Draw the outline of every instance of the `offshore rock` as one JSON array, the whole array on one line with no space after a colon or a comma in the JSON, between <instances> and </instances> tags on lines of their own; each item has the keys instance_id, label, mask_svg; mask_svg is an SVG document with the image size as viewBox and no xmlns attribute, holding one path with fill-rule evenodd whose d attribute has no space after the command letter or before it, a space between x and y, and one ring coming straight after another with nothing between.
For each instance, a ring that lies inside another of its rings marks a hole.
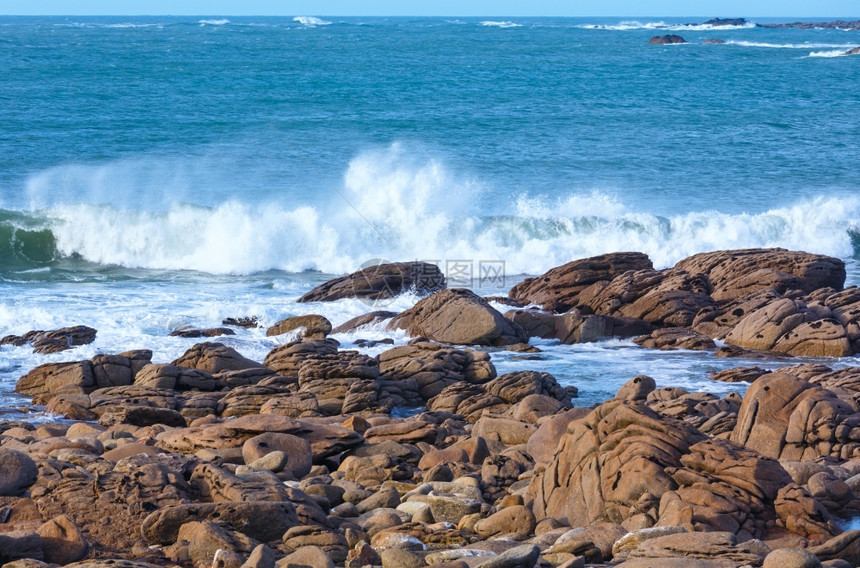
<instances>
[{"instance_id":1,"label":"offshore rock","mask_svg":"<svg viewBox=\"0 0 860 568\"><path fill-rule=\"evenodd\" d=\"M445 277L436 265L423 262L406 262L375 265L360 270L346 276L329 281L315 288L301 297L298 302L331 301L347 298L355 298L373 301L389 299L407 291L414 290L420 294L426 294L445 289Z\"/></svg>"},{"instance_id":2,"label":"offshore rock","mask_svg":"<svg viewBox=\"0 0 860 568\"><path fill-rule=\"evenodd\" d=\"M680 44L687 43L685 39L678 35L672 34L652 37L648 42L648 44L657 45Z\"/></svg>"}]
</instances>

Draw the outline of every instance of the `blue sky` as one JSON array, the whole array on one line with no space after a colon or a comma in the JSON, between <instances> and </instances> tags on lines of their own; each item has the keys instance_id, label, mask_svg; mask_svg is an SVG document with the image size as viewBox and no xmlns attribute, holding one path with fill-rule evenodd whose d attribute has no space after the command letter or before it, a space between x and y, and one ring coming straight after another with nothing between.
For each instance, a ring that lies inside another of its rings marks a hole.
<instances>
[{"instance_id":1,"label":"blue sky","mask_svg":"<svg viewBox=\"0 0 860 568\"><path fill-rule=\"evenodd\" d=\"M138 14L215 15L358 15L499 16L622 16L781 17L860 17L860 4L855 0L820 0L816 2L789 0L760 2L737 0L703 0L693 3L688 0L605 0L598 2L551 0L416 0L409 2L398 0L300 0L286 1L264 0L51 0L0 0L0 15L134 15Z\"/></svg>"}]
</instances>

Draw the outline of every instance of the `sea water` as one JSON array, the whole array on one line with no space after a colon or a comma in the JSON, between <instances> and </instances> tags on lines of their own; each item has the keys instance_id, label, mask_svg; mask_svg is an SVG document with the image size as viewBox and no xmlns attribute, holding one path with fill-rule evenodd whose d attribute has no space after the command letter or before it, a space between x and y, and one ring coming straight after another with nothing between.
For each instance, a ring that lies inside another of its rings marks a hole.
<instances>
[{"instance_id":1,"label":"sea water","mask_svg":"<svg viewBox=\"0 0 860 568\"><path fill-rule=\"evenodd\" d=\"M155 362L170 362L197 341L167 335L181 326L214 327L227 317L256 316L264 327L292 314L321 313L336 325L372 309L404 310L418 299L409 293L377 307L356 300L300 305L294 300L317 284L376 259L437 262L453 284L487 295L501 295L523 278L575 259L620 250L644 251L660 269L694 253L721 249L777 246L837 256L848 264L848 284L860 284L860 180L860 56L839 55L860 43L859 32L701 25L689 19L343 18L303 15L292 18L94 17L0 18L0 336L84 323L99 330L95 343L55 355L34 355L29 347L0 346L0 414L19 418L29 402L11 392L18 377L39 364L142 348L153 349ZM752 361L716 359L711 352L658 352L615 340L572 346L537 340L538 355L492 351L499 372L524 369L544 370L580 390L580 407L602 401L634 375L649 374L661 385L724 393L744 387L713 382L709 373ZM267 338L263 329L239 330L218 340L257 360L290 337ZM335 337L346 347L359 338L409 340L381 327ZM688 44L654 47L647 39L667 33L681 34ZM719 45L702 44L709 37L726 41ZM857 364L853 358L826 364Z\"/></svg>"}]
</instances>

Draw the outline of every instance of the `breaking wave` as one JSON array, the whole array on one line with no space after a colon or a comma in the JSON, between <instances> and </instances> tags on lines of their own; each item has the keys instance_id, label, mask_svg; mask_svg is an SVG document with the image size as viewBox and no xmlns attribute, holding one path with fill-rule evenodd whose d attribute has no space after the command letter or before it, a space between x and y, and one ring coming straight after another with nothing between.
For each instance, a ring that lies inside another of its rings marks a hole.
<instances>
[{"instance_id":1,"label":"breaking wave","mask_svg":"<svg viewBox=\"0 0 860 568\"><path fill-rule=\"evenodd\" d=\"M713 30L722 31L746 29L757 27L754 22L747 22L742 25L723 25L701 24L685 24L667 23L663 21L648 22L632 21L625 21L615 24L583 24L576 27L584 29L592 29L616 31L651 30L684 31L709 31Z\"/></svg>"},{"instance_id":2,"label":"breaking wave","mask_svg":"<svg viewBox=\"0 0 860 568\"><path fill-rule=\"evenodd\" d=\"M489 27L510 28L522 27L522 25L511 21L488 21L479 22L481 26Z\"/></svg>"},{"instance_id":3,"label":"breaking wave","mask_svg":"<svg viewBox=\"0 0 860 568\"><path fill-rule=\"evenodd\" d=\"M321 18L309 16L298 16L293 18L293 21L297 22L305 26L311 27L329 25L333 23L322 19Z\"/></svg>"},{"instance_id":4,"label":"breaking wave","mask_svg":"<svg viewBox=\"0 0 860 568\"><path fill-rule=\"evenodd\" d=\"M0 266L5 270L36 269L69 259L102 266L163 270L192 270L215 274L247 274L276 269L295 273L313 269L333 274L352 271L367 259L447 261L504 261L507 274L536 274L570 260L618 250L640 250L650 255L656 266L669 266L690 254L719 249L776 246L850 258L860 250L860 197L818 197L755 214L730 214L711 211L695 211L668 217L631 209L616 198L603 192L580 193L554 199L522 195L509 204L497 202L480 210L476 204L481 185L457 176L439 160L415 157L398 143L385 148L355 156L343 177L342 187L322 204L307 205L278 202L248 203L232 200L210 207L176 203L159 210L143 210L113 202L53 203L31 211L0 211Z\"/></svg>"}]
</instances>

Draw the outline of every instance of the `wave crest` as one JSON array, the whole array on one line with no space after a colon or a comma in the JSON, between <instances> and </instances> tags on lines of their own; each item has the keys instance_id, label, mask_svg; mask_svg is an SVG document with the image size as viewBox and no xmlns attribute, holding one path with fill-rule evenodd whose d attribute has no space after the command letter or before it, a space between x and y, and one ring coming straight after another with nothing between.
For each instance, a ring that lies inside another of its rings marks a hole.
<instances>
[{"instance_id":1,"label":"wave crest","mask_svg":"<svg viewBox=\"0 0 860 568\"><path fill-rule=\"evenodd\" d=\"M298 16L293 18L293 21L297 22L305 26L312 27L318 26L331 25L332 22L324 20L320 18L311 16Z\"/></svg>"},{"instance_id":2,"label":"wave crest","mask_svg":"<svg viewBox=\"0 0 860 568\"><path fill-rule=\"evenodd\" d=\"M164 210L133 209L129 205L98 203L54 204L27 215L0 211L0 257L17 258L16 265L41 266L55 258L78 258L93 263L143 269L193 270L216 274L246 274L274 269L295 272L313 269L329 273L349 273L368 258L444 262L453 260L504 261L507 274L536 274L573 259L620 250L638 250L647 253L658 267L670 266L688 255L710 250L777 246L849 258L857 254L860 211L860 197L820 197L755 214L730 214L711 211L695 211L672 216L660 216L632 209L608 193L596 191L551 198L522 195L507 206L500 199L481 209L476 205L484 189L477 181L459 175L440 160L420 157L398 143L386 148L360 154L349 165L338 193L312 205L278 202L248 204L233 200L211 207L175 203Z\"/></svg>"},{"instance_id":3,"label":"wave crest","mask_svg":"<svg viewBox=\"0 0 860 568\"><path fill-rule=\"evenodd\" d=\"M511 21L492 21L489 20L485 21L481 21L480 24L481 26L488 27L511 28L522 27L522 25Z\"/></svg>"}]
</instances>

